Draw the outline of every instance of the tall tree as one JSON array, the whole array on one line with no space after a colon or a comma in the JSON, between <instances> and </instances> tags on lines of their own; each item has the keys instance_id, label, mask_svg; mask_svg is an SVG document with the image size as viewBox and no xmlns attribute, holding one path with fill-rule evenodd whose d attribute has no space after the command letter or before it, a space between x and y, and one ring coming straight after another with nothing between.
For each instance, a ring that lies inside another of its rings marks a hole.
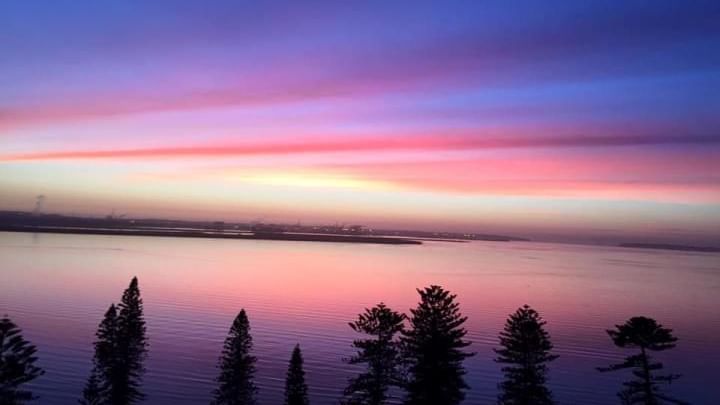
<instances>
[{"instance_id":1,"label":"tall tree","mask_svg":"<svg viewBox=\"0 0 720 405\"><path fill-rule=\"evenodd\" d=\"M439 286L434 285L419 291L421 300L416 309L411 309L410 329L403 332L402 344L409 374L407 385L408 394L405 403L409 405L457 405L465 398L465 391L469 388L464 379L465 371L462 361L475 354L463 350L472 343L464 340L467 331L462 327L467 319L461 313L455 296Z\"/></svg>"},{"instance_id":2,"label":"tall tree","mask_svg":"<svg viewBox=\"0 0 720 405\"><path fill-rule=\"evenodd\" d=\"M132 404L140 401L146 397L140 390L145 369L144 362L147 355L147 344L146 329L143 310L143 303L140 293L137 277L133 277L129 286L124 292L118 305L117 326L117 373L113 373L112 379L114 403L118 404Z\"/></svg>"},{"instance_id":3,"label":"tall tree","mask_svg":"<svg viewBox=\"0 0 720 405\"><path fill-rule=\"evenodd\" d=\"M558 356L550 353L553 348L549 334L544 329L545 322L537 311L525 305L509 316L499 337L501 349L494 349L498 356L495 361L506 365L502 369L506 379L499 386L501 392L498 398L498 403L505 405L545 405L554 404L550 390L545 386L547 369L546 363L555 360Z\"/></svg>"},{"instance_id":4,"label":"tall tree","mask_svg":"<svg viewBox=\"0 0 720 405\"><path fill-rule=\"evenodd\" d=\"M124 405L134 404L143 400L145 396L140 390L143 375L145 370L144 365L148 347L142 301L137 278L134 277L123 294L120 303L116 306L111 304L97 330L92 372L88 379L80 403L88 405L95 404Z\"/></svg>"},{"instance_id":5,"label":"tall tree","mask_svg":"<svg viewBox=\"0 0 720 405\"><path fill-rule=\"evenodd\" d=\"M656 352L668 350L674 348L678 339L672 335L672 330L664 327L652 318L642 317L632 317L622 325L616 325L615 329L606 331L615 345L621 348L639 348L640 352L629 356L621 363L611 365L605 368L598 368L603 372L631 369L634 379L624 383L625 388L617 394L625 404L661 405L665 403L684 404L686 403L660 392L660 383L669 383L681 376L676 374L670 374L660 375L655 372L663 368L663 364L652 359L649 352Z\"/></svg>"},{"instance_id":6,"label":"tall tree","mask_svg":"<svg viewBox=\"0 0 720 405\"><path fill-rule=\"evenodd\" d=\"M256 401L257 389L254 383L254 379L256 358L250 354L253 346L248 317L243 308L234 320L224 344L221 357L218 366L220 373L216 380L218 385L214 392L214 399L213 404L220 405L254 405Z\"/></svg>"},{"instance_id":7,"label":"tall tree","mask_svg":"<svg viewBox=\"0 0 720 405\"><path fill-rule=\"evenodd\" d=\"M22 388L23 384L30 382L44 374L43 370L35 365L37 348L29 342L23 338L21 330L8 317L3 317L0 321L0 405L18 405L35 398L31 392Z\"/></svg>"},{"instance_id":8,"label":"tall tree","mask_svg":"<svg viewBox=\"0 0 720 405\"><path fill-rule=\"evenodd\" d=\"M371 337L367 339L356 339L352 344L357 350L355 355L346 361L351 364L366 364L366 370L358 376L351 379L345 391L345 403L356 405L379 405L386 404L391 398L389 392L390 388L402 386L403 379L400 368L402 359L399 341L395 337L404 330L405 315L394 311L381 303L371 309L365 309L364 313L358 315L358 319L348 325L355 331Z\"/></svg>"},{"instance_id":9,"label":"tall tree","mask_svg":"<svg viewBox=\"0 0 720 405\"><path fill-rule=\"evenodd\" d=\"M303 357L299 345L296 345L292 353L287 373L285 388L285 405L309 405L308 392L308 388L305 381L305 373L303 367Z\"/></svg>"},{"instance_id":10,"label":"tall tree","mask_svg":"<svg viewBox=\"0 0 720 405\"><path fill-rule=\"evenodd\" d=\"M83 396L80 402L83 405L92 405L121 403L118 393L118 389L112 382L118 379L114 376L120 371L118 365L118 334L117 311L115 305L111 304L98 327L96 334L96 340L94 344L94 349L93 368L83 391Z\"/></svg>"}]
</instances>

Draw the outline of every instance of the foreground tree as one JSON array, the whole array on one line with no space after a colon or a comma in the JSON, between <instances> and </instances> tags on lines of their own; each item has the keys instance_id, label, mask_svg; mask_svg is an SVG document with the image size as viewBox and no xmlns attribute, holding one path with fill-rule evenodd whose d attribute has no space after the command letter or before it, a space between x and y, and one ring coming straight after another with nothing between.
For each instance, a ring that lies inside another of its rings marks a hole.
<instances>
[{"instance_id":1,"label":"foreground tree","mask_svg":"<svg viewBox=\"0 0 720 405\"><path fill-rule=\"evenodd\" d=\"M441 287L436 285L418 291L422 299L417 308L411 310L412 316L410 320L411 329L403 332L402 344L409 374L407 385L408 394L405 403L409 405L457 405L465 398L465 391L469 388L464 379L465 370L462 361L475 354L462 350L472 343L463 340L467 332L462 326L468 318L462 316L455 296L446 291Z\"/></svg>"},{"instance_id":2,"label":"foreground tree","mask_svg":"<svg viewBox=\"0 0 720 405\"><path fill-rule=\"evenodd\" d=\"M108 402L104 398L102 390L100 386L100 379L96 371L97 370L93 370L90 375L83 390L82 397L79 401L80 405L102 405Z\"/></svg>"},{"instance_id":3,"label":"foreground tree","mask_svg":"<svg viewBox=\"0 0 720 405\"><path fill-rule=\"evenodd\" d=\"M95 369L93 368L83 390L83 395L80 399L80 405L101 405L109 403L107 396L100 385L100 377Z\"/></svg>"},{"instance_id":4,"label":"foreground tree","mask_svg":"<svg viewBox=\"0 0 720 405\"><path fill-rule=\"evenodd\" d=\"M114 376L120 372L118 365L118 334L117 313L115 305L113 303L106 312L103 319L99 325L96 334L96 340L94 344L94 349L93 368L83 391L83 398L79 401L83 405L92 405L121 403L117 387L112 383L118 379Z\"/></svg>"},{"instance_id":5,"label":"foreground tree","mask_svg":"<svg viewBox=\"0 0 720 405\"><path fill-rule=\"evenodd\" d=\"M494 349L498 356L495 361L505 365L502 369L506 379L499 386L501 392L498 398L498 403L505 405L546 405L553 404L552 395L545 385L547 369L546 363L555 360L558 356L551 354L553 347L549 334L543 329L546 323L536 311L525 305L509 316L499 337L501 349Z\"/></svg>"},{"instance_id":6,"label":"foreground tree","mask_svg":"<svg viewBox=\"0 0 720 405\"><path fill-rule=\"evenodd\" d=\"M244 309L235 318L224 344L221 357L218 365L220 373L216 380L218 385L215 391L213 404L220 405L255 405L257 390L254 380L256 358L250 354L253 346L248 317Z\"/></svg>"},{"instance_id":7,"label":"foreground tree","mask_svg":"<svg viewBox=\"0 0 720 405\"><path fill-rule=\"evenodd\" d=\"M303 367L303 357L299 345L296 345L293 351L287 372L285 388L285 405L309 405L308 392L308 388L305 381L305 373Z\"/></svg>"},{"instance_id":8,"label":"foreground tree","mask_svg":"<svg viewBox=\"0 0 720 405\"><path fill-rule=\"evenodd\" d=\"M35 398L30 391L22 389L22 385L40 377L44 372L41 368L35 365L37 348L22 337L21 330L9 318L3 317L0 321L0 405L18 405Z\"/></svg>"},{"instance_id":9,"label":"foreground tree","mask_svg":"<svg viewBox=\"0 0 720 405\"><path fill-rule=\"evenodd\" d=\"M124 292L120 302L117 306L111 305L104 315L96 333L95 351L93 361L93 368L84 389L80 403L84 405L102 404L119 405L135 404L143 400L145 396L140 390L143 375L145 371L144 362L147 355L147 339L142 300L136 276Z\"/></svg>"},{"instance_id":10,"label":"foreground tree","mask_svg":"<svg viewBox=\"0 0 720 405\"><path fill-rule=\"evenodd\" d=\"M624 383L625 389L618 394L624 404L658 405L663 403L684 404L686 403L664 394L660 391L660 383L669 383L681 376L674 374L660 375L654 372L663 369L663 364L653 360L648 352L657 352L671 349L675 347L677 338L672 335L672 330L664 327L651 318L643 317L633 317L621 325L616 325L615 329L607 331L614 344L621 348L639 348L640 352L626 357L624 362L598 369L603 372L631 369L635 379Z\"/></svg>"},{"instance_id":11,"label":"foreground tree","mask_svg":"<svg viewBox=\"0 0 720 405\"><path fill-rule=\"evenodd\" d=\"M131 404L144 400L145 396L140 390L145 369L144 362L147 355L147 344L146 329L143 311L143 304L140 294L137 277L133 277L129 286L124 292L118 307L117 324L117 363L118 371L113 377L113 384L115 403Z\"/></svg>"},{"instance_id":12,"label":"foreground tree","mask_svg":"<svg viewBox=\"0 0 720 405\"><path fill-rule=\"evenodd\" d=\"M365 364L367 368L365 372L350 380L345 392L345 403L355 405L385 405L390 398L389 388L402 386L401 361L401 351L396 336L404 330L404 315L394 311L381 303L359 315L357 320L348 324L354 331L370 336L370 339L358 339L353 342L353 346L357 349L357 353L346 362L353 364Z\"/></svg>"}]
</instances>

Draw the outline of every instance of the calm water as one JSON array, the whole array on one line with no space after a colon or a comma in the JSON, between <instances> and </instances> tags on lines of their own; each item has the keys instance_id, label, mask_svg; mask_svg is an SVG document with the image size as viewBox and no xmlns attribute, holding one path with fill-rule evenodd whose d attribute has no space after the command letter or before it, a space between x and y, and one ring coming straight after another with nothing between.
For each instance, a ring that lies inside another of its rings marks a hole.
<instances>
[{"instance_id":1,"label":"calm water","mask_svg":"<svg viewBox=\"0 0 720 405\"><path fill-rule=\"evenodd\" d=\"M535 243L428 243L420 247L292 242L0 233L0 314L8 314L39 348L40 361L47 373L32 386L43 404L75 404L89 371L95 329L109 303L117 301L132 276L138 275L144 300L151 345L145 384L149 404L200 404L209 402L219 349L235 314L243 307L249 312L257 353L261 404L280 404L287 361L296 342L303 348L313 405L335 404L351 371L340 359L351 354L354 335L346 323L365 307L384 301L394 309L406 311L418 301L414 288L438 283L457 294L464 313L470 317L467 326L476 356L467 362L470 391L466 404L493 404L501 375L491 352L506 316L525 302L537 308L545 317L560 358L551 365L550 384L559 402L567 404L616 404L615 394L626 373L600 374L593 369L616 361L624 354L614 348L603 330L636 314L651 316L675 330L680 346L659 356L670 370L685 375L671 387L675 395L696 404L720 404L717 373L720 368L720 255Z\"/></svg>"}]
</instances>

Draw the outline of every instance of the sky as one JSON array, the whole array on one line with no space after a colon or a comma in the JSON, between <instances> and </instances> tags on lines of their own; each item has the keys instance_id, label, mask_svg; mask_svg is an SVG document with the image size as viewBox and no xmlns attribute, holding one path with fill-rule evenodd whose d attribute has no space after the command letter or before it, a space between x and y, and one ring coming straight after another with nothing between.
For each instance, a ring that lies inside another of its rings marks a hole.
<instances>
[{"instance_id":1,"label":"sky","mask_svg":"<svg viewBox=\"0 0 720 405\"><path fill-rule=\"evenodd\" d=\"M271 222L356 223L377 227L496 233L545 239L654 241L720 245L720 2L714 1L333 1L47 1L5 0L0 3L0 210L32 210L37 195L45 195L45 212L104 216L113 211L131 216Z\"/></svg>"}]
</instances>

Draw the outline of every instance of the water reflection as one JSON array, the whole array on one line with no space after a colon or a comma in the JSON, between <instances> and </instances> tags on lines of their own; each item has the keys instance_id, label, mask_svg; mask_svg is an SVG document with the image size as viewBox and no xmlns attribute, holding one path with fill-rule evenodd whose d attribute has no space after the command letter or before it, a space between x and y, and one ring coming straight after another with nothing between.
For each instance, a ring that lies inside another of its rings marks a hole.
<instances>
[{"instance_id":1,"label":"water reflection","mask_svg":"<svg viewBox=\"0 0 720 405\"><path fill-rule=\"evenodd\" d=\"M553 363L553 370L564 370L547 382L557 402L593 404L612 402L623 377L614 373L598 374L594 368L620 359L603 331L618 320L645 313L670 325L683 336L683 345L662 355L662 360L686 377L667 392L694 403L709 403L714 372L720 365L720 354L706 349L720 339L715 293L720 285L717 255L695 253L638 251L625 249L558 245L485 243L408 246L353 246L288 242L249 242L158 238L61 236L45 235L33 246L30 234L0 234L0 287L0 312L11 314L42 352L41 365L48 373L30 386L49 403L75 403L90 373L93 338L99 314L136 273L142 281L149 340L153 343L144 380L148 396L166 402L185 404L209 402L217 370L214 366L230 321L242 307L252 316L260 403L282 403L284 393L283 376L287 370L287 355L297 342L302 345L311 400L316 404L334 404L357 369L342 367L342 359L352 356L351 341L357 337L347 325L362 309L383 301L404 313L418 303L414 288L439 283L457 295L468 318L466 326L475 356L465 361L469 389L465 404L495 403L500 372L492 351L507 314L524 302L541 309L560 358ZM627 265L622 261L643 262L644 266Z\"/></svg>"}]
</instances>

